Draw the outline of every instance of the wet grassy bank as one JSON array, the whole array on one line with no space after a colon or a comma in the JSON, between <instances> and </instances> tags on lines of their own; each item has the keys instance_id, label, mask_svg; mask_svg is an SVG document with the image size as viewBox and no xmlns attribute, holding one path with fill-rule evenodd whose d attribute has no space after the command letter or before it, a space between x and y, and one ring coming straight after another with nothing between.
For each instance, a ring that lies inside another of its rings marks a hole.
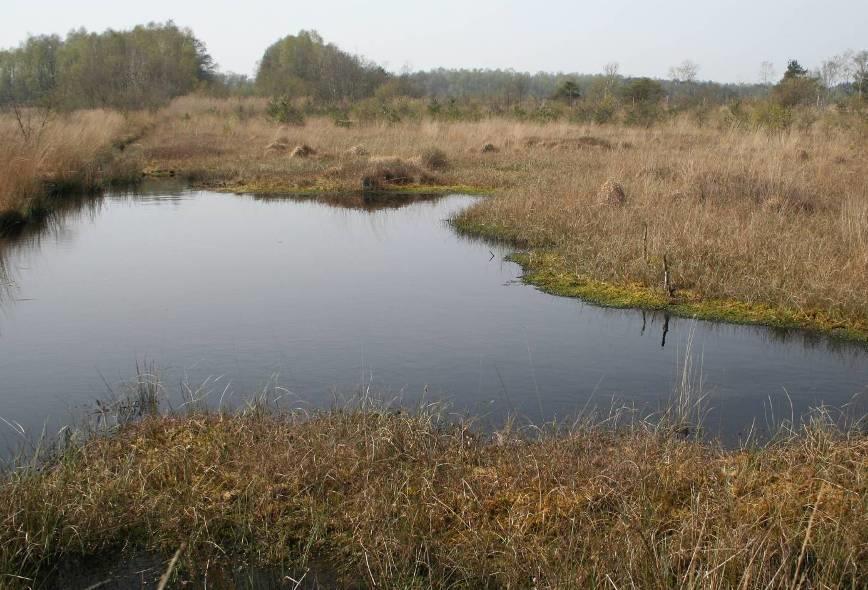
<instances>
[{"instance_id":1,"label":"wet grassy bank","mask_svg":"<svg viewBox=\"0 0 868 590\"><path fill-rule=\"evenodd\" d=\"M386 588L608 588L615 587L672 588L860 588L868 584L868 441L858 429L841 430L820 413L806 426L785 431L771 444L729 451L685 437L680 429L615 415L557 428L504 428L490 435L431 410L408 413L367 406L314 413L281 413L254 406L240 416L199 411L181 415L149 415L114 430L78 441L72 436L49 459L5 472L0 489L0 585L11 588L31 587L63 560L146 551L170 556L182 547L178 571L193 571L218 557L259 564L281 564L298 577L315 563L328 563L344 585Z\"/></svg>"},{"instance_id":2,"label":"wet grassy bank","mask_svg":"<svg viewBox=\"0 0 868 590\"><path fill-rule=\"evenodd\" d=\"M532 250L509 255L509 259L522 267L525 282L553 295L578 298L599 306L663 311L675 316L735 324L760 325L783 330L801 330L829 336L840 340L868 344L868 325L839 313L834 315L823 311L771 305L760 302L746 302L733 299L718 299L708 298L693 290L674 290L669 294L662 283L655 287L636 282L620 284L601 281L582 275L568 267L563 257L555 251ZM498 231L491 232L485 229L472 228L465 230L468 235L498 235ZM509 243L521 244L520 238ZM465 231L458 222L457 226L461 231Z\"/></svg>"}]
</instances>

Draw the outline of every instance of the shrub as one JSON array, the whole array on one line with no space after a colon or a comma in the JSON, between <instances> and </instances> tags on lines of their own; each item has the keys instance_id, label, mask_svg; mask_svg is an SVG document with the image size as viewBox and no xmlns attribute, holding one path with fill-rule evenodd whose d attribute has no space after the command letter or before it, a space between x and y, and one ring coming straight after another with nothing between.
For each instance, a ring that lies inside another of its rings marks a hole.
<instances>
[{"instance_id":1,"label":"shrub","mask_svg":"<svg viewBox=\"0 0 868 590\"><path fill-rule=\"evenodd\" d=\"M784 107L792 107L800 105L811 104L815 103L822 90L820 84L814 78L801 77L799 78L786 78L773 88L772 93L775 102Z\"/></svg>"},{"instance_id":2,"label":"shrub","mask_svg":"<svg viewBox=\"0 0 868 590\"><path fill-rule=\"evenodd\" d=\"M553 98L563 101L569 104L574 104L577 100L581 98L581 90L576 82L572 80L566 80L559 86L554 95Z\"/></svg>"},{"instance_id":3,"label":"shrub","mask_svg":"<svg viewBox=\"0 0 868 590\"><path fill-rule=\"evenodd\" d=\"M783 130L789 128L793 120L792 110L776 102L765 102L757 104L752 114L752 118L754 125L772 130Z\"/></svg>"},{"instance_id":4,"label":"shrub","mask_svg":"<svg viewBox=\"0 0 868 590\"><path fill-rule=\"evenodd\" d=\"M705 105L699 105L694 107L690 112L692 118L698 127L703 127L708 121L711 115L711 108Z\"/></svg>"},{"instance_id":5,"label":"shrub","mask_svg":"<svg viewBox=\"0 0 868 590\"><path fill-rule=\"evenodd\" d=\"M737 126L750 123L750 113L744 107L741 101L736 101L724 108L723 117L726 123Z\"/></svg>"},{"instance_id":6,"label":"shrub","mask_svg":"<svg viewBox=\"0 0 868 590\"><path fill-rule=\"evenodd\" d=\"M631 81L622 87L620 91L625 100L635 103L655 103L661 100L665 94L663 87L658 81L647 78L638 78Z\"/></svg>"},{"instance_id":7,"label":"shrub","mask_svg":"<svg viewBox=\"0 0 868 590\"><path fill-rule=\"evenodd\" d=\"M519 120L526 120L528 115L527 111L520 105L515 105L512 110L512 116Z\"/></svg>"},{"instance_id":8,"label":"shrub","mask_svg":"<svg viewBox=\"0 0 868 590\"><path fill-rule=\"evenodd\" d=\"M278 123L300 126L303 126L305 122L303 113L293 105L290 99L285 96L280 97L275 97L271 99L267 107L266 112L268 117Z\"/></svg>"},{"instance_id":9,"label":"shrub","mask_svg":"<svg viewBox=\"0 0 868 590\"><path fill-rule=\"evenodd\" d=\"M595 106L592 111L592 118L595 123L604 124L613 122L616 114L615 102L607 98L602 101Z\"/></svg>"},{"instance_id":10,"label":"shrub","mask_svg":"<svg viewBox=\"0 0 868 590\"><path fill-rule=\"evenodd\" d=\"M541 123L549 123L555 121L560 117L560 113L550 105L544 104L538 107L532 114L530 118L534 121Z\"/></svg>"},{"instance_id":11,"label":"shrub","mask_svg":"<svg viewBox=\"0 0 868 590\"><path fill-rule=\"evenodd\" d=\"M389 105L383 105L382 110L383 118L388 122L394 124L400 123L402 120L401 114L400 114L398 109L393 107Z\"/></svg>"},{"instance_id":12,"label":"shrub","mask_svg":"<svg viewBox=\"0 0 868 590\"><path fill-rule=\"evenodd\" d=\"M626 110L626 114L624 122L628 125L632 125L646 127L650 127L655 123L659 121L663 118L663 112L656 103L650 102L638 102Z\"/></svg>"}]
</instances>

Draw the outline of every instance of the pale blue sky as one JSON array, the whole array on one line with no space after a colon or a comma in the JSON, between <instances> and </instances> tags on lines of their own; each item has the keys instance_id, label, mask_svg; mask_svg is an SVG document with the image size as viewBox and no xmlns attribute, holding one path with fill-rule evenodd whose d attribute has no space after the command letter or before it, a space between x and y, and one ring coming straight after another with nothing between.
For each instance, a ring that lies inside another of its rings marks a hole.
<instances>
[{"instance_id":1,"label":"pale blue sky","mask_svg":"<svg viewBox=\"0 0 868 590\"><path fill-rule=\"evenodd\" d=\"M315 28L327 40L397 71L407 64L415 70L436 67L477 67L556 71L599 72L608 61L620 62L622 74L665 76L669 67L687 58L700 64L700 78L737 82L756 82L761 61L770 60L780 74L791 56L812 69L823 60L848 48L868 49L868 1L862 0L720 0L713 2L682 0L639 1L633 0L594 1L544 0L529 1L447 0L416 2L393 0L231 0L139 0L131 3L117 0L0 0L0 47L16 46L30 33L60 33L82 25L91 30L128 27L143 22L173 19L178 25L190 27L204 41L222 69L251 74L265 47L285 34Z\"/></svg>"}]
</instances>

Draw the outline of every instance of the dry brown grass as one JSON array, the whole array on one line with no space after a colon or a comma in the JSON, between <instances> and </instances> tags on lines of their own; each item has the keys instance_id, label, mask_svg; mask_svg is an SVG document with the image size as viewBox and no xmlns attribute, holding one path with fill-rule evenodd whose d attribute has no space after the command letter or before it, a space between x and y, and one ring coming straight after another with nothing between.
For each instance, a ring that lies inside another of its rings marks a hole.
<instances>
[{"instance_id":1,"label":"dry brown grass","mask_svg":"<svg viewBox=\"0 0 868 590\"><path fill-rule=\"evenodd\" d=\"M325 118L311 118L304 127L278 125L269 121L261 114L264 104L259 101L220 101L189 98L176 101L158 114L156 126L143 143L149 170L160 173L171 170L205 185L257 192L297 190L342 191L362 189L364 178L376 162L398 159L419 169L411 177L414 183L439 181L453 184L466 181L479 186L493 186L501 179L495 170L481 170L477 164L486 162L480 150L489 139L487 133L499 132L482 124L463 126L432 122L405 125L375 124L364 126L342 127ZM288 158L288 150L303 143L316 150L316 155L303 159Z\"/></svg>"},{"instance_id":2,"label":"dry brown grass","mask_svg":"<svg viewBox=\"0 0 868 590\"><path fill-rule=\"evenodd\" d=\"M868 440L862 435L841 433L822 419L769 447L730 452L669 436L642 423L620 428L585 424L557 432L503 430L489 437L427 411L409 415L367 407L312 415L253 412L240 417L212 414L151 418L69 448L46 466L10 472L0 484L0 568L7 576L0 585L28 586L27 578L38 578L67 556L100 556L117 549L157 551L169 556L183 544L188 562L230 555L265 563L293 563L299 574L313 561L338 569L356 587L401 588L864 588L868 582Z\"/></svg>"},{"instance_id":3,"label":"dry brown grass","mask_svg":"<svg viewBox=\"0 0 868 590\"><path fill-rule=\"evenodd\" d=\"M145 141L145 154L154 170L175 169L206 185L253 192L358 190L373 158L392 157L419 163L426 147L437 148L450 166L436 175L441 183L458 188L493 190L495 196L474 207L458 220L469 231L517 240L533 248L555 252L558 272L584 279L662 291L663 255L668 259L676 294L688 301L713 300L746 304L764 321L795 317L803 325L868 335L868 142L861 132L815 125L812 130L775 133L696 125L685 119L650 129L559 123L544 125L494 119L480 122L375 124L343 128L326 119L313 119L304 127L278 127L257 113L265 106L257 101L204 101L186 97L159 114L157 126ZM262 154L267 145L281 139L288 145L309 144L318 151L315 157L294 160L279 150ZM597 198L601 186L609 180L623 187L623 206L611 208Z\"/></svg>"},{"instance_id":4,"label":"dry brown grass","mask_svg":"<svg viewBox=\"0 0 868 590\"><path fill-rule=\"evenodd\" d=\"M139 167L132 150L119 159L119 147L129 141L136 124L118 113L100 110L76 112L66 115L26 112L21 117L30 120L29 126L25 123L29 138L25 138L15 116L9 113L0 116L0 214L27 216L30 211L44 206L43 200L46 194L95 190L107 182L133 178L137 175Z\"/></svg>"},{"instance_id":5,"label":"dry brown grass","mask_svg":"<svg viewBox=\"0 0 868 590\"><path fill-rule=\"evenodd\" d=\"M461 221L504 235L518 237L533 246L553 249L561 258L561 270L579 276L621 285L635 284L661 289L664 255L669 259L675 286L688 297L715 298L795 310L808 316L817 311L827 315L827 328L836 324L868 332L868 177L866 138L844 133L769 135L759 132L701 130L687 125L650 130L607 128L585 130L620 146L627 140L632 148L592 149L568 153L533 147L526 153L531 164L520 181L468 212ZM610 179L622 186L626 194L624 207L602 206L596 196L602 184ZM806 161L800 151L812 154Z\"/></svg>"},{"instance_id":6,"label":"dry brown grass","mask_svg":"<svg viewBox=\"0 0 868 590\"><path fill-rule=\"evenodd\" d=\"M362 188L366 190L387 190L391 188L416 185L437 185L441 183L438 177L413 161L407 161L394 157L386 158L370 158L368 167L362 178Z\"/></svg>"}]
</instances>

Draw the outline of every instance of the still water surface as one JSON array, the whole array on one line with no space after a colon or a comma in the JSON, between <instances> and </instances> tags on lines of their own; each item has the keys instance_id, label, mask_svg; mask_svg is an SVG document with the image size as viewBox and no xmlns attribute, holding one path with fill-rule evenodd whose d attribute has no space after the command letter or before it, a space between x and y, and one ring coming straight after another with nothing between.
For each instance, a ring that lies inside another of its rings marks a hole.
<instances>
[{"instance_id":1,"label":"still water surface","mask_svg":"<svg viewBox=\"0 0 868 590\"><path fill-rule=\"evenodd\" d=\"M285 389L283 405L316 408L364 390L411 405L423 400L448 400L456 411L475 414L495 423L511 412L533 422L572 417L586 409L630 402L653 410L669 399L679 380L688 340L692 331L693 372L708 400L707 429L732 440L775 419L799 415L815 405L852 406L864 413L868 379L868 353L864 347L763 329L714 324L633 311L602 309L574 300L546 295L517 281L521 268L503 259L508 250L458 236L445 221L475 200L466 196L418 199L405 206L393 201L380 208L357 198L333 203L289 198L260 199L244 196L161 189L151 194L109 196L58 216L43 232L0 245L6 279L0 293L0 417L31 432L55 429L135 375L136 363L155 363L171 393L182 380L196 385L208 379L211 403L237 404L275 380Z\"/></svg>"}]
</instances>

